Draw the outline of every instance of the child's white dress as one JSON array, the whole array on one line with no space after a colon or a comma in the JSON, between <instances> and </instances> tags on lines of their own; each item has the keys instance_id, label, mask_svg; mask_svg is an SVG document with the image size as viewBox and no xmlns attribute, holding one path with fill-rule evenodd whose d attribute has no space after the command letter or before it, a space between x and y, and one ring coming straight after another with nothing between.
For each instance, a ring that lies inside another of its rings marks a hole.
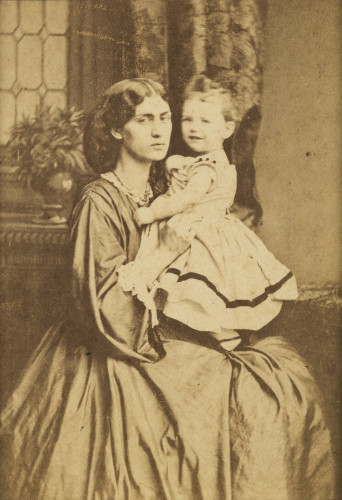
<instances>
[{"instance_id":1,"label":"child's white dress","mask_svg":"<svg viewBox=\"0 0 342 500\"><path fill-rule=\"evenodd\" d=\"M235 329L258 330L272 320L280 311L283 300L295 300L298 296L296 280L288 268L281 264L265 246L255 233L239 220L228 212L233 203L237 184L235 166L230 164L223 149L197 158L190 158L178 156L169 158L166 165L170 181L169 194L182 190L195 172L204 168L209 170L212 180L210 188L197 205L191 209L170 218L167 224L171 226L184 224L193 228L196 234L189 249L172 263L159 278L158 287L167 291L167 296L163 309L163 315L179 321L196 330L209 332L221 342L227 339L236 339ZM151 245L153 238L145 237L142 242L141 252L145 253ZM238 339L231 342L232 348L239 343ZM160 224L156 221L151 226Z\"/></svg>"}]
</instances>

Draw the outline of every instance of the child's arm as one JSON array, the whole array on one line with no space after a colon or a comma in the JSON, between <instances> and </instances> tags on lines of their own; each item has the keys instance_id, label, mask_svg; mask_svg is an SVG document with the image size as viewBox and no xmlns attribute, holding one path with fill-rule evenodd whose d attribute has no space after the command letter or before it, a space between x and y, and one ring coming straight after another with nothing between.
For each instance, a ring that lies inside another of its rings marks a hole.
<instances>
[{"instance_id":1,"label":"child's arm","mask_svg":"<svg viewBox=\"0 0 342 500\"><path fill-rule=\"evenodd\" d=\"M190 208L197 204L208 190L212 182L212 168L202 168L191 176L187 185L183 190L168 196L161 196L154 200L150 206L151 207L143 207L138 209L135 214L135 220L140 225L151 223L157 220L161 220L173 216Z\"/></svg>"}]
</instances>

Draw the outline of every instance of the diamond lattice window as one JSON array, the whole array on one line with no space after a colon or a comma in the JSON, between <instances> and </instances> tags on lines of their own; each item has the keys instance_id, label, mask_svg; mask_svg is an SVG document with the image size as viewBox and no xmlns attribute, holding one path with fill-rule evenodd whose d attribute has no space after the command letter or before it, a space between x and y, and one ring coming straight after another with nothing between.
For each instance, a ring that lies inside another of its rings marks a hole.
<instances>
[{"instance_id":1,"label":"diamond lattice window","mask_svg":"<svg viewBox=\"0 0 342 500\"><path fill-rule=\"evenodd\" d=\"M8 139L11 126L24 115L29 115L33 113L37 104L41 102L62 107L66 105L67 93L67 40L68 18L68 0L0 0L0 143L5 144Z\"/></svg>"}]
</instances>

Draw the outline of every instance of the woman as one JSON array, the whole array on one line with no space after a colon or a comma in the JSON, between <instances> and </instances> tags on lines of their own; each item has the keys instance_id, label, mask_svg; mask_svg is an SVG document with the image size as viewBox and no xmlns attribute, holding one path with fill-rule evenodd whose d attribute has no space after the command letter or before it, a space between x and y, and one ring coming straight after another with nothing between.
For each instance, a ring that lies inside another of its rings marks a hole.
<instances>
[{"instance_id":1,"label":"woman","mask_svg":"<svg viewBox=\"0 0 342 500\"><path fill-rule=\"evenodd\" d=\"M171 132L170 111L163 88L152 80L134 79L121 82L109 88L86 131L87 152L90 162L103 170L103 176L86 187L73 213L71 234L73 295L74 305L70 319L47 333L36 351L24 376L2 416L2 434L6 451L3 498L27 500L99 500L146 499L325 500L333 498L329 436L318 405L316 388L301 359L280 337L264 339L245 349L224 354L198 341L198 335L172 321L161 320L156 338L148 338L143 320L144 310L139 299L124 291L119 268L129 264L153 280L164 266L163 258L156 262L152 254L147 261L135 262L141 236L133 218L136 208L148 203L153 195L148 183L149 177L153 188L159 185L151 171L152 163L163 159L167 152ZM173 247L171 231L161 235L159 252L169 263L170 253L177 255L187 248L191 237L186 230L180 239L178 234Z\"/></svg>"}]
</instances>

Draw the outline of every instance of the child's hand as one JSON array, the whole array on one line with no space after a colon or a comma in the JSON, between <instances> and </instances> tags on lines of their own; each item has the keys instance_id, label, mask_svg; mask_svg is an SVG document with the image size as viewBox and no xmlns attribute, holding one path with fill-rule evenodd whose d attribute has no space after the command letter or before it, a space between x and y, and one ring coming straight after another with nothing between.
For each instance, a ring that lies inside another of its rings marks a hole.
<instances>
[{"instance_id":1,"label":"child's hand","mask_svg":"<svg viewBox=\"0 0 342 500\"><path fill-rule=\"evenodd\" d=\"M149 224L153 222L155 220L153 212L149 207L142 207L137 209L134 215L134 219L139 226L140 227L143 225Z\"/></svg>"}]
</instances>

